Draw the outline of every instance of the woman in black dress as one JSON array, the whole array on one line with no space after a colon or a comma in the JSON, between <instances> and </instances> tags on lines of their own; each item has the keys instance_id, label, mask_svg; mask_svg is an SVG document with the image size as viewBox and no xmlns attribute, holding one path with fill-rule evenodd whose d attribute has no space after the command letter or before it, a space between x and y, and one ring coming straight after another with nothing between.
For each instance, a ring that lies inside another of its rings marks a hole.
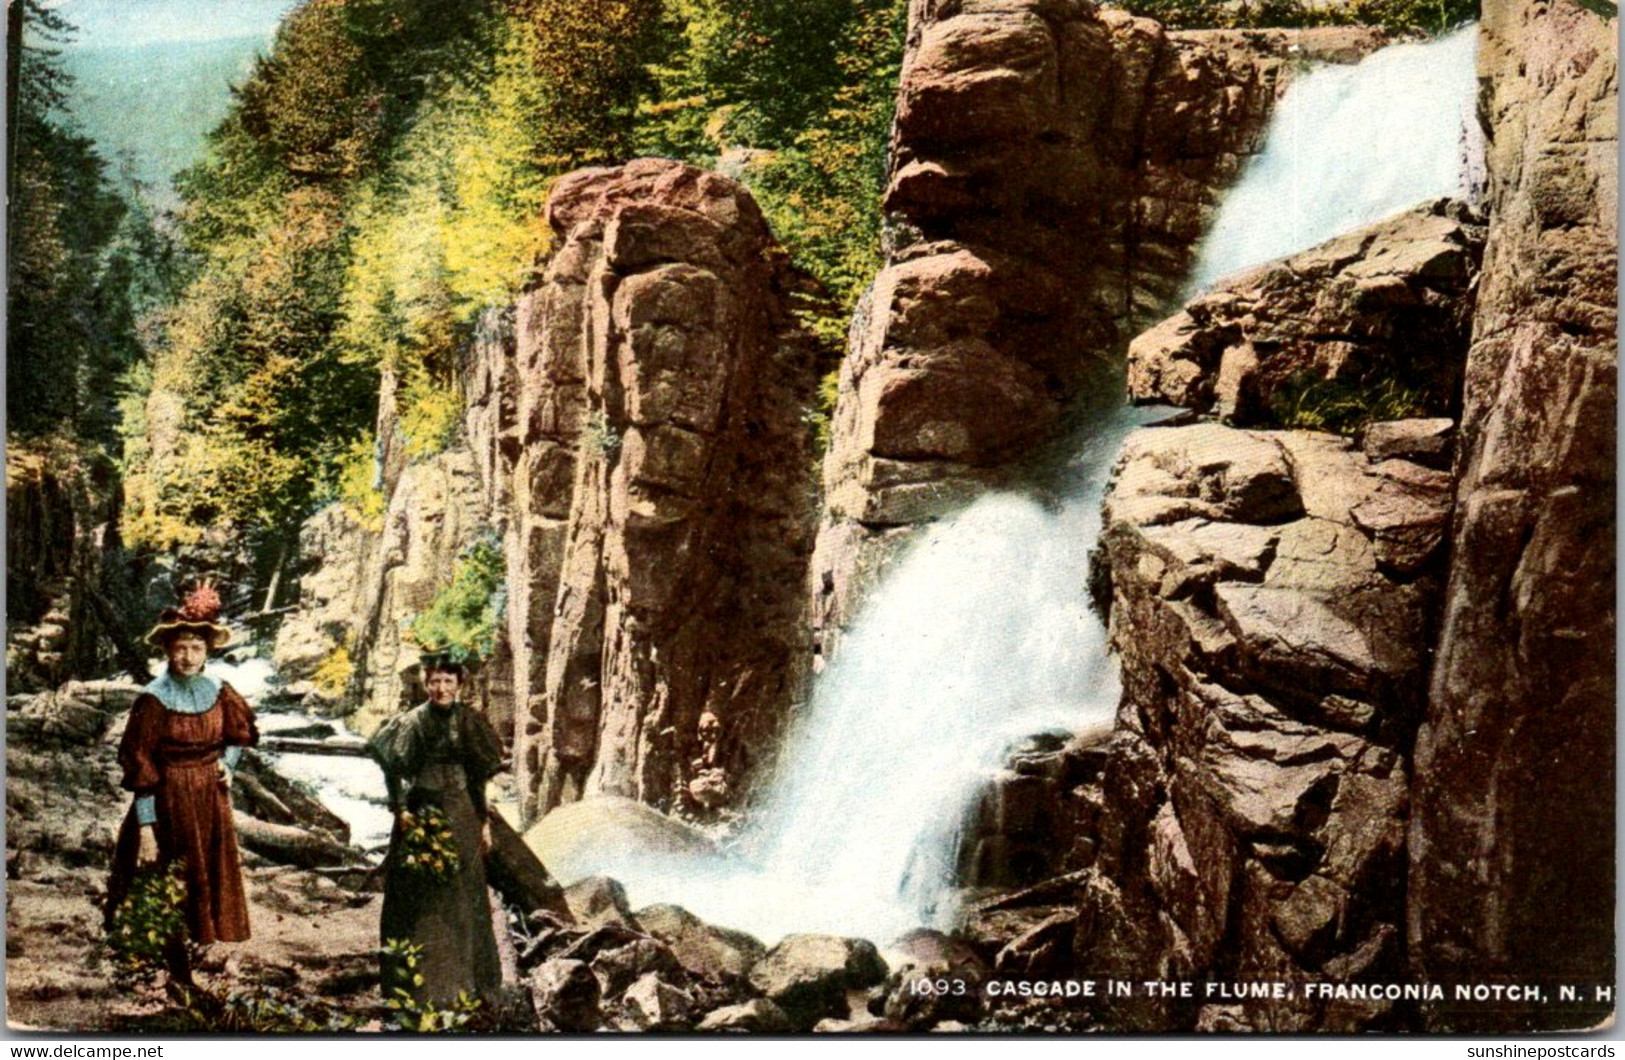
<instances>
[{"instance_id":1,"label":"woman in black dress","mask_svg":"<svg viewBox=\"0 0 1625 1060\"><path fill-rule=\"evenodd\" d=\"M464 992L474 997L493 999L502 981L487 889L484 856L491 846L485 790L488 779L502 768L501 745L485 717L459 702L464 667L441 656L424 656L423 667L428 701L386 723L369 743L369 751L384 771L395 824L387 857L381 936L385 949L381 982L387 996L395 986L405 986L420 1004L447 1005ZM445 814L459 861L457 872L441 877L418 871L405 863L402 839L430 806ZM402 943L421 948L415 983L406 975L398 949Z\"/></svg>"}]
</instances>

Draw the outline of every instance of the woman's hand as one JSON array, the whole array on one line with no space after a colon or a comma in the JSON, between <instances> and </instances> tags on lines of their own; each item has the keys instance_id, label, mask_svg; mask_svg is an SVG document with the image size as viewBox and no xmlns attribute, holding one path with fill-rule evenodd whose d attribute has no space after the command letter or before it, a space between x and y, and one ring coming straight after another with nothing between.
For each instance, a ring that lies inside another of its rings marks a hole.
<instances>
[{"instance_id":1,"label":"woman's hand","mask_svg":"<svg viewBox=\"0 0 1625 1060\"><path fill-rule=\"evenodd\" d=\"M231 769L226 766L225 762L222 760L217 762L217 766L219 771L219 778L223 786L230 790L233 781L234 775Z\"/></svg>"},{"instance_id":2,"label":"woman's hand","mask_svg":"<svg viewBox=\"0 0 1625 1060\"><path fill-rule=\"evenodd\" d=\"M146 825L139 828L136 861L137 868L148 868L157 864L159 857L159 848L156 836L155 827L151 825Z\"/></svg>"}]
</instances>

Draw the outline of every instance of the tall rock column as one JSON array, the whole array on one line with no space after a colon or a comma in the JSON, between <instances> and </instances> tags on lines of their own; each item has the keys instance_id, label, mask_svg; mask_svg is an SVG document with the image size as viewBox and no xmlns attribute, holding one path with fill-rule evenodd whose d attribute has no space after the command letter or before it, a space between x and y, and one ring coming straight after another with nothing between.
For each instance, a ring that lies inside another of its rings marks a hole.
<instances>
[{"instance_id":1,"label":"tall rock column","mask_svg":"<svg viewBox=\"0 0 1625 1060\"><path fill-rule=\"evenodd\" d=\"M1408 933L1416 973L1433 979L1552 978L1612 985L1614 945L1615 506L1617 78L1616 25L1568 1L1485 0L1479 63L1489 147L1490 227L1466 380L1459 484L1446 612L1427 717L1416 743ZM1433 1013L1438 1024L1467 1028L1476 1017L1507 1031L1505 1014L1481 1010ZM1551 1021L1575 1026L1576 1012L1546 1009Z\"/></svg>"},{"instance_id":2,"label":"tall rock column","mask_svg":"<svg viewBox=\"0 0 1625 1060\"><path fill-rule=\"evenodd\" d=\"M521 415L573 417L577 433L555 608L547 626L545 680L519 736L531 814L589 794L621 794L659 805L713 805L725 799L793 696L802 646L800 585L812 537L806 471L812 458L803 417L814 391L812 348L786 312L786 264L749 193L725 178L676 163L645 159L619 168L580 171L558 182L547 212L560 246L542 289L541 360L555 385L539 406L522 402ZM537 462L547 497L560 496L546 480L566 464L562 456ZM540 454L555 444L543 430ZM531 660L539 639L530 629Z\"/></svg>"}]
</instances>

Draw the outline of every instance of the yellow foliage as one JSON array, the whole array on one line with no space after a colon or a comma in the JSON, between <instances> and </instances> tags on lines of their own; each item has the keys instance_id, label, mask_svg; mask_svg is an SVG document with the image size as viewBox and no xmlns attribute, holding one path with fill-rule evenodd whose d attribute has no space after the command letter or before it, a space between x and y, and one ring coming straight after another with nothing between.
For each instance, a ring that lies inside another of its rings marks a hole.
<instances>
[{"instance_id":1,"label":"yellow foliage","mask_svg":"<svg viewBox=\"0 0 1625 1060\"><path fill-rule=\"evenodd\" d=\"M349 447L338 467L337 500L352 517L366 530L375 533L382 530L386 505L378 469L375 439L369 434L358 439Z\"/></svg>"},{"instance_id":2,"label":"yellow foliage","mask_svg":"<svg viewBox=\"0 0 1625 1060\"><path fill-rule=\"evenodd\" d=\"M355 665L347 646L340 643L322 660L313 674L311 679L317 690L326 698L337 699L345 694L354 675Z\"/></svg>"},{"instance_id":3,"label":"yellow foliage","mask_svg":"<svg viewBox=\"0 0 1625 1060\"><path fill-rule=\"evenodd\" d=\"M441 387L427 380L415 380L406 387L400 399L399 412L400 428L406 439L405 450L409 458L415 460L427 458L445 450L455 438L463 410L463 398L457 386Z\"/></svg>"}]
</instances>

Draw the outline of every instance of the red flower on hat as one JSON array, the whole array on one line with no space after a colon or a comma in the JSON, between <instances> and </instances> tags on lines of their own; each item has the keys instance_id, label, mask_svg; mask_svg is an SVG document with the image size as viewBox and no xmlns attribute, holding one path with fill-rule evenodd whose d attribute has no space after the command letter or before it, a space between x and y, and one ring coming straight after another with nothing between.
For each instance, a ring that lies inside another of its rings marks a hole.
<instances>
[{"instance_id":1,"label":"red flower on hat","mask_svg":"<svg viewBox=\"0 0 1625 1060\"><path fill-rule=\"evenodd\" d=\"M218 622L221 606L221 599L213 582L205 581L200 583L184 596L178 614L179 619L185 622L213 624Z\"/></svg>"}]
</instances>

